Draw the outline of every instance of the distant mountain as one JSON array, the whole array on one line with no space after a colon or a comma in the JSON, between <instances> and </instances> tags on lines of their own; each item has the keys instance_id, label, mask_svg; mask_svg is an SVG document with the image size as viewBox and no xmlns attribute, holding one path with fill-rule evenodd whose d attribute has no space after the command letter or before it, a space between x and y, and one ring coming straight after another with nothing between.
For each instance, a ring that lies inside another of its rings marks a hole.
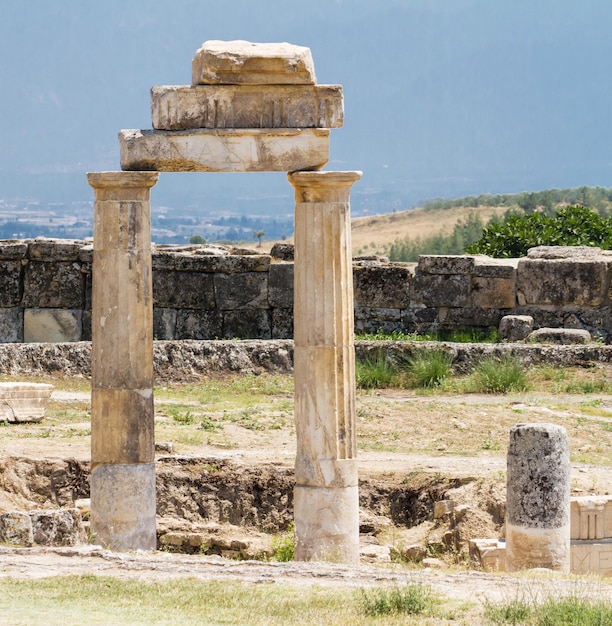
<instances>
[{"instance_id":1,"label":"distant mountain","mask_svg":"<svg viewBox=\"0 0 612 626\"><path fill-rule=\"evenodd\" d=\"M409 208L429 198L607 184L612 178L611 129L612 85L608 79L612 47L609 31L612 4L601 0L518 0L502 3L477 0L310 0L307 4L290 0L235 0L228 4L195 0L157 0L153 2L62 0L61 4L38 0L21 3L0 0L0 78L4 95L0 120L0 198L36 196L42 203L93 199L84 172L119 168L117 132L122 128L150 128L149 88L154 85L190 83L191 56L205 39L245 39L255 41L287 41L311 47L319 83L343 83L345 98L345 127L332 132L330 169L361 169L365 176L353 189L353 212L357 215ZM293 193L284 175L163 175L153 194L153 203L204 212L234 209L238 213L276 214L291 211Z\"/></svg>"}]
</instances>

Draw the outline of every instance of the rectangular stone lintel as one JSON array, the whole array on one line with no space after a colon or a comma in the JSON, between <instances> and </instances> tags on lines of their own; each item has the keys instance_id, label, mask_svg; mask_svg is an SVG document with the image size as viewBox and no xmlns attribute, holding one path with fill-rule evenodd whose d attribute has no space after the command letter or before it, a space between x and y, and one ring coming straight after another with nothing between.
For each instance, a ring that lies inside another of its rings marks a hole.
<instances>
[{"instance_id":1,"label":"rectangular stone lintel","mask_svg":"<svg viewBox=\"0 0 612 626\"><path fill-rule=\"evenodd\" d=\"M155 86L151 91L152 126L158 130L170 130L242 128L270 129L279 128L337 128L343 125L344 111L341 85L265 85L225 86L202 85L198 86Z\"/></svg>"},{"instance_id":2,"label":"rectangular stone lintel","mask_svg":"<svg viewBox=\"0 0 612 626\"><path fill-rule=\"evenodd\" d=\"M278 129L274 130L254 129L228 129L214 130L202 129L189 131L123 130L119 133L122 169L130 171L159 171L178 172L199 171L222 172L259 172L268 171L291 172L302 170L319 170L329 161L329 129Z\"/></svg>"}]
</instances>

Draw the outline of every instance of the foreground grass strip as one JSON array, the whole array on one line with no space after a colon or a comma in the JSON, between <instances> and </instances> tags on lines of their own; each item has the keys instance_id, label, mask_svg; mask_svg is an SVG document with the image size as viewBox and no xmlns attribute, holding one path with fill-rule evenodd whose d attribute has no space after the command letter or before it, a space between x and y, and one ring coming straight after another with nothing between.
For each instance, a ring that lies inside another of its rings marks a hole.
<instances>
[{"instance_id":1,"label":"foreground grass strip","mask_svg":"<svg viewBox=\"0 0 612 626\"><path fill-rule=\"evenodd\" d=\"M15 626L46 626L82 624L84 618L88 625L112 624L116 626L216 624L261 626L326 624L358 626L374 623L378 626L392 626L400 624L428 624L425 613L412 618L406 612L389 614L374 618L366 615L355 591L346 589L311 587L291 587L274 584L247 585L229 581L203 582L196 579L178 579L149 583L103 576L99 577L89 575L51 578L22 581L7 579L0 581L0 621ZM435 621L436 624L457 623L450 621Z\"/></svg>"},{"instance_id":2,"label":"foreground grass strip","mask_svg":"<svg viewBox=\"0 0 612 626\"><path fill-rule=\"evenodd\" d=\"M496 357L491 357L483 359L476 367L472 375L472 379L475 393L507 393L511 391L523 391L527 389L526 373L526 369L516 358L505 356L500 358Z\"/></svg>"},{"instance_id":3,"label":"foreground grass strip","mask_svg":"<svg viewBox=\"0 0 612 626\"><path fill-rule=\"evenodd\" d=\"M438 386L450 375L453 360L453 356L440 350L435 350L428 352L421 352L408 359L406 363L406 368L418 387L434 387Z\"/></svg>"},{"instance_id":4,"label":"foreground grass strip","mask_svg":"<svg viewBox=\"0 0 612 626\"><path fill-rule=\"evenodd\" d=\"M378 350L375 354L366 357L361 361L356 361L356 384L358 388L365 389L373 389L391 387L397 385L398 381L398 372L396 367L390 362L385 353Z\"/></svg>"},{"instance_id":5,"label":"foreground grass strip","mask_svg":"<svg viewBox=\"0 0 612 626\"><path fill-rule=\"evenodd\" d=\"M368 590L361 590L361 602L364 613L369 616L393 615L434 616L440 601L433 593L430 587L419 584L408 584L401 586L396 586L389 588L376 588Z\"/></svg>"}]
</instances>

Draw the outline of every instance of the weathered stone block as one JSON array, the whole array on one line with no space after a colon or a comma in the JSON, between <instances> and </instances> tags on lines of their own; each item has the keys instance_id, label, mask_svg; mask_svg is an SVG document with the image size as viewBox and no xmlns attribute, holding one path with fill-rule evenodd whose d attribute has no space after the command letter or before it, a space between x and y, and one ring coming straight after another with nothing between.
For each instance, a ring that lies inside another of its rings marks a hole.
<instances>
[{"instance_id":1,"label":"weathered stone block","mask_svg":"<svg viewBox=\"0 0 612 626\"><path fill-rule=\"evenodd\" d=\"M216 305L213 275L199 272L184 272L159 270L153 272L153 299L154 307L181 309L214 309Z\"/></svg>"},{"instance_id":2,"label":"weathered stone block","mask_svg":"<svg viewBox=\"0 0 612 626\"><path fill-rule=\"evenodd\" d=\"M524 258L519 261L517 275L517 299L519 305L544 304L591 306L600 306L606 296L608 267L607 262L600 260L590 260L568 259L553 260Z\"/></svg>"},{"instance_id":3,"label":"weathered stone block","mask_svg":"<svg viewBox=\"0 0 612 626\"><path fill-rule=\"evenodd\" d=\"M571 549L571 572L574 574L593 574L599 576L609 577L612 576L612 541L592 541L587 542L572 542Z\"/></svg>"},{"instance_id":4,"label":"weathered stone block","mask_svg":"<svg viewBox=\"0 0 612 626\"><path fill-rule=\"evenodd\" d=\"M422 304L429 307L462 307L469 306L470 276L465 274L460 275L454 274L422 274L417 272L412 282L410 299L413 304Z\"/></svg>"},{"instance_id":5,"label":"weathered stone block","mask_svg":"<svg viewBox=\"0 0 612 626\"><path fill-rule=\"evenodd\" d=\"M175 339L209 340L220 339L223 335L223 321L222 314L216 310L179 310L177 313L176 324Z\"/></svg>"},{"instance_id":6,"label":"weathered stone block","mask_svg":"<svg viewBox=\"0 0 612 626\"><path fill-rule=\"evenodd\" d=\"M592 260L602 256L602 251L600 247L582 246L537 246L528 250L527 256L531 259L573 259Z\"/></svg>"},{"instance_id":7,"label":"weathered stone block","mask_svg":"<svg viewBox=\"0 0 612 626\"><path fill-rule=\"evenodd\" d=\"M286 243L277 243L272 246L270 253L271 257L283 261L294 261L294 245Z\"/></svg>"},{"instance_id":8,"label":"weathered stone block","mask_svg":"<svg viewBox=\"0 0 612 626\"><path fill-rule=\"evenodd\" d=\"M19 306L21 298L20 285L22 266L21 261L17 260L0 260L0 307L12 307Z\"/></svg>"},{"instance_id":9,"label":"weathered stone block","mask_svg":"<svg viewBox=\"0 0 612 626\"><path fill-rule=\"evenodd\" d=\"M217 84L221 85L242 84L315 84L316 80L312 56L309 48L285 43L255 43L241 40L227 41L211 40L204 42L196 52L192 62L192 85Z\"/></svg>"},{"instance_id":10,"label":"weathered stone block","mask_svg":"<svg viewBox=\"0 0 612 626\"><path fill-rule=\"evenodd\" d=\"M515 342L524 340L532 332L534 323L533 317L526 315L509 315L503 317L500 321L498 329L500 341L504 341Z\"/></svg>"},{"instance_id":11,"label":"weathered stone block","mask_svg":"<svg viewBox=\"0 0 612 626\"><path fill-rule=\"evenodd\" d=\"M122 130L119 134L122 170L146 170L177 172L198 171L229 172L254 172L273 171L290 172L298 170L319 170L329 161L329 129L222 129L216 130L167 131L147 130Z\"/></svg>"},{"instance_id":12,"label":"weathered stone block","mask_svg":"<svg viewBox=\"0 0 612 626\"><path fill-rule=\"evenodd\" d=\"M38 545L55 546L74 546L83 543L86 539L79 509L74 509L48 510L30 511L29 515L31 520L34 543Z\"/></svg>"},{"instance_id":13,"label":"weathered stone block","mask_svg":"<svg viewBox=\"0 0 612 626\"><path fill-rule=\"evenodd\" d=\"M58 309L25 309L24 314L24 343L64 342L82 341L82 310Z\"/></svg>"},{"instance_id":14,"label":"weathered stone block","mask_svg":"<svg viewBox=\"0 0 612 626\"><path fill-rule=\"evenodd\" d=\"M274 85L262 86L158 86L151 89L152 126L158 130L172 130L242 128L337 128L342 126L344 114L342 90L341 85L293 86Z\"/></svg>"},{"instance_id":15,"label":"weathered stone block","mask_svg":"<svg viewBox=\"0 0 612 626\"><path fill-rule=\"evenodd\" d=\"M294 318L293 309L276 308L272 310L272 339L292 339L294 330Z\"/></svg>"},{"instance_id":16,"label":"weathered stone block","mask_svg":"<svg viewBox=\"0 0 612 626\"><path fill-rule=\"evenodd\" d=\"M27 308L57 308L80 309L84 304L84 293L85 281L79 263L65 262L34 261L29 263L25 268L24 279L24 290L22 305Z\"/></svg>"},{"instance_id":17,"label":"weathered stone block","mask_svg":"<svg viewBox=\"0 0 612 626\"><path fill-rule=\"evenodd\" d=\"M474 276L486 278L505 278L507 279L516 278L516 270L518 265L519 259L496 259L482 255L478 255L474 257L474 266L471 273Z\"/></svg>"},{"instance_id":18,"label":"weathered stone block","mask_svg":"<svg viewBox=\"0 0 612 626\"><path fill-rule=\"evenodd\" d=\"M460 328L479 327L496 328L504 312L498 309L489 309L469 307L455 308L441 309L439 313L439 320L442 326L446 328L451 328L456 327Z\"/></svg>"},{"instance_id":19,"label":"weathered stone block","mask_svg":"<svg viewBox=\"0 0 612 626\"><path fill-rule=\"evenodd\" d=\"M388 308L364 307L355 307L354 314L354 325L356 333L375 333L380 330L389 333L400 329L401 324L402 312L400 309Z\"/></svg>"},{"instance_id":20,"label":"weathered stone block","mask_svg":"<svg viewBox=\"0 0 612 626\"><path fill-rule=\"evenodd\" d=\"M21 307L12 307L8 308L0 308L0 343L6 343L23 342L24 328L24 321L23 323L24 312Z\"/></svg>"},{"instance_id":21,"label":"weathered stone block","mask_svg":"<svg viewBox=\"0 0 612 626\"><path fill-rule=\"evenodd\" d=\"M516 303L516 281L515 277L509 278L485 277L479 277L473 276L471 286L471 303L473 307L510 309L514 307Z\"/></svg>"},{"instance_id":22,"label":"weathered stone block","mask_svg":"<svg viewBox=\"0 0 612 626\"><path fill-rule=\"evenodd\" d=\"M53 389L53 385L45 384L14 382L0 383L0 421L7 422L38 422L43 419Z\"/></svg>"},{"instance_id":23,"label":"weathered stone block","mask_svg":"<svg viewBox=\"0 0 612 626\"><path fill-rule=\"evenodd\" d=\"M475 258L471 256L445 255L420 255L418 259L417 271L423 274L469 274L473 272L475 263Z\"/></svg>"},{"instance_id":24,"label":"weathered stone block","mask_svg":"<svg viewBox=\"0 0 612 626\"><path fill-rule=\"evenodd\" d=\"M223 333L222 338L227 339L231 339L237 337L244 339L271 339L271 318L270 311L259 309L227 310L223 315Z\"/></svg>"},{"instance_id":25,"label":"weathered stone block","mask_svg":"<svg viewBox=\"0 0 612 626\"><path fill-rule=\"evenodd\" d=\"M175 336L177 316L177 310L172 308L155 307L153 311L153 336L155 340L172 340L176 338Z\"/></svg>"},{"instance_id":26,"label":"weathered stone block","mask_svg":"<svg viewBox=\"0 0 612 626\"><path fill-rule=\"evenodd\" d=\"M587 330L579 329L553 328L539 328L528 335L527 340L531 342L562 344L583 344L590 343L592 339L590 334Z\"/></svg>"},{"instance_id":27,"label":"weathered stone block","mask_svg":"<svg viewBox=\"0 0 612 626\"><path fill-rule=\"evenodd\" d=\"M570 503L571 525L571 539L590 540L596 540L612 538L612 496L587 496L585 497L572 498Z\"/></svg>"},{"instance_id":28,"label":"weathered stone block","mask_svg":"<svg viewBox=\"0 0 612 626\"><path fill-rule=\"evenodd\" d=\"M30 260L51 262L68 261L75 261L79 259L79 255L83 242L79 242L56 239L37 239L29 244L28 249L28 255Z\"/></svg>"},{"instance_id":29,"label":"weathered stone block","mask_svg":"<svg viewBox=\"0 0 612 626\"><path fill-rule=\"evenodd\" d=\"M29 547L33 544L33 538L32 523L30 517L27 513L19 512L8 512L0 516L0 543L6 543L14 545Z\"/></svg>"},{"instance_id":30,"label":"weathered stone block","mask_svg":"<svg viewBox=\"0 0 612 626\"><path fill-rule=\"evenodd\" d=\"M294 267L293 263L275 263L270 265L269 276L269 303L272 308L286 308L288 309L293 307L294 284Z\"/></svg>"},{"instance_id":31,"label":"weathered stone block","mask_svg":"<svg viewBox=\"0 0 612 626\"><path fill-rule=\"evenodd\" d=\"M189 254L177 254L175 260L175 268L179 271L193 271L213 273L217 272L222 273L231 274L245 272L266 272L270 269L271 259L269 255L211 255Z\"/></svg>"},{"instance_id":32,"label":"weathered stone block","mask_svg":"<svg viewBox=\"0 0 612 626\"><path fill-rule=\"evenodd\" d=\"M268 276L264 273L249 272L238 274L214 274L214 286L217 305L218 309L224 311L244 308L255 309L269 309L268 296Z\"/></svg>"},{"instance_id":33,"label":"weathered stone block","mask_svg":"<svg viewBox=\"0 0 612 626\"><path fill-rule=\"evenodd\" d=\"M393 309L407 308L410 300L410 282L412 275L411 271L404 265L377 265L353 266L353 280L355 305L361 307L369 307Z\"/></svg>"},{"instance_id":34,"label":"weathered stone block","mask_svg":"<svg viewBox=\"0 0 612 626\"><path fill-rule=\"evenodd\" d=\"M27 258L28 246L26 242L14 240L6 240L4 241L0 241L0 259L5 260L21 260Z\"/></svg>"}]
</instances>

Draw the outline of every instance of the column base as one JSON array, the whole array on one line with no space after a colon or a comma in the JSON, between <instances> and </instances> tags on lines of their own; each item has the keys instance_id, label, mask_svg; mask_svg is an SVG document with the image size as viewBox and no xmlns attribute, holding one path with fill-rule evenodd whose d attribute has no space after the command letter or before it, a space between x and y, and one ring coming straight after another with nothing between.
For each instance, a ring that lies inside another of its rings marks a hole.
<instances>
[{"instance_id":1,"label":"column base","mask_svg":"<svg viewBox=\"0 0 612 626\"><path fill-rule=\"evenodd\" d=\"M569 573L571 564L570 533L570 526L566 525L558 528L532 528L513 525L506 522L506 571L511 572L537 568L545 568L557 571Z\"/></svg>"},{"instance_id":2,"label":"column base","mask_svg":"<svg viewBox=\"0 0 612 626\"><path fill-rule=\"evenodd\" d=\"M119 551L138 550L155 550L157 546L156 521L155 463L146 464L116 465L99 465L91 472L91 528L95 541L107 549Z\"/></svg>"},{"instance_id":3,"label":"column base","mask_svg":"<svg viewBox=\"0 0 612 626\"><path fill-rule=\"evenodd\" d=\"M295 548L295 560L300 561L323 561L359 565L359 507L357 486L328 488L297 485L294 490Z\"/></svg>"}]
</instances>

